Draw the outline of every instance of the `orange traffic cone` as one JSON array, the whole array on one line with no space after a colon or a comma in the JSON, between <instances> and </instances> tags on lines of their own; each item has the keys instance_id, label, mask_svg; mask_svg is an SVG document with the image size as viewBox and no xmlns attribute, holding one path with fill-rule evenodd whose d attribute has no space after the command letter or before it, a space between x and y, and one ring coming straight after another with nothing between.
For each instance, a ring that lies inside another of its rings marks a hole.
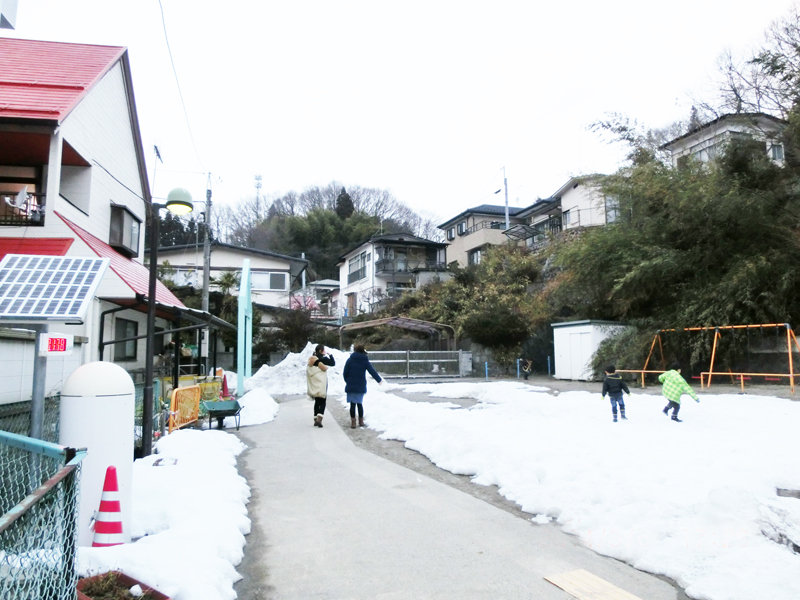
<instances>
[{"instance_id":1,"label":"orange traffic cone","mask_svg":"<svg viewBox=\"0 0 800 600\"><path fill-rule=\"evenodd\" d=\"M92 547L106 547L124 544L123 528L116 468L110 465L106 472L99 510L94 525L95 534L93 540Z\"/></svg>"}]
</instances>

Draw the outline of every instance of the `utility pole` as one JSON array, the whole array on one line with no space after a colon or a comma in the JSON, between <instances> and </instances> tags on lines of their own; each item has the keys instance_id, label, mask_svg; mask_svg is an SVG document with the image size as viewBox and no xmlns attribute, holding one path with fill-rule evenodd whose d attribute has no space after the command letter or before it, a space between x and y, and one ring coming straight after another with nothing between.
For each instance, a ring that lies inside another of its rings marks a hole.
<instances>
[{"instance_id":1,"label":"utility pole","mask_svg":"<svg viewBox=\"0 0 800 600\"><path fill-rule=\"evenodd\" d=\"M256 215L256 224L260 218L260 190L262 186L262 175L255 175L256 200L256 211L255 209Z\"/></svg>"},{"instance_id":2,"label":"utility pole","mask_svg":"<svg viewBox=\"0 0 800 600\"><path fill-rule=\"evenodd\" d=\"M212 192L210 186L210 172L209 174L209 181L207 186L206 197L204 237L203 278L202 301L202 310L207 313L209 309L210 261L210 235L209 237L210 222L211 202Z\"/></svg>"},{"instance_id":3,"label":"utility pole","mask_svg":"<svg viewBox=\"0 0 800 600\"><path fill-rule=\"evenodd\" d=\"M507 231L510 227L509 211L508 202L508 195L507 182L505 170L505 166L503 167L504 177L505 199L505 228Z\"/></svg>"}]
</instances>

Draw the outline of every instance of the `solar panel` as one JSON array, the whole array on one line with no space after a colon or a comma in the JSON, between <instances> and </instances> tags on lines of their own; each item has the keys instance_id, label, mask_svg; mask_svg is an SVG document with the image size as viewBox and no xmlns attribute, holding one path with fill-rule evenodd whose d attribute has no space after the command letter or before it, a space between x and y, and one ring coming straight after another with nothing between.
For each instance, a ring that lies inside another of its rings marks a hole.
<instances>
[{"instance_id":1,"label":"solar panel","mask_svg":"<svg viewBox=\"0 0 800 600\"><path fill-rule=\"evenodd\" d=\"M71 321L82 320L109 262L108 258L63 257L8 254L0 262L0 320L29 321Z\"/></svg>"}]
</instances>

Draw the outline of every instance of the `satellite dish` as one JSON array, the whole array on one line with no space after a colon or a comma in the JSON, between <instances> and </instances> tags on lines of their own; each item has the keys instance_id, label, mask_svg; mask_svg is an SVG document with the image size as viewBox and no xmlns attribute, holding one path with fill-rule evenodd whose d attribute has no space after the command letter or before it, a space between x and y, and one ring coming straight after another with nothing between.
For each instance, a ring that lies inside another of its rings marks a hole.
<instances>
[{"instance_id":1,"label":"satellite dish","mask_svg":"<svg viewBox=\"0 0 800 600\"><path fill-rule=\"evenodd\" d=\"M21 209L26 205L27 201L27 186L24 186L23 188L16 196L13 200L10 196L5 196L5 203L14 208Z\"/></svg>"}]
</instances>

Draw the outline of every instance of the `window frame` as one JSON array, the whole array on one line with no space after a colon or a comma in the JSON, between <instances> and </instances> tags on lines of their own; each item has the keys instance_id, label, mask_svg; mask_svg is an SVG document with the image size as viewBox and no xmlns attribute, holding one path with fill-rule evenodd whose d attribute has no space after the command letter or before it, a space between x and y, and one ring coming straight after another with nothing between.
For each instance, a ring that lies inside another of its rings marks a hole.
<instances>
[{"instance_id":1,"label":"window frame","mask_svg":"<svg viewBox=\"0 0 800 600\"><path fill-rule=\"evenodd\" d=\"M112 202L111 204L109 224L109 245L116 250L129 258L134 258L139 256L142 220L137 217L127 206L116 204ZM129 234L131 243L136 245L126 245L125 240L126 231ZM115 226L121 217L121 222L118 232L115 231Z\"/></svg>"},{"instance_id":2,"label":"window frame","mask_svg":"<svg viewBox=\"0 0 800 600\"><path fill-rule=\"evenodd\" d=\"M114 362L134 362L138 360L138 340L129 340L131 341L116 343L114 345ZM114 327L115 339L123 339L129 337L134 337L139 335L138 330L139 323L137 321L120 317L116 317ZM121 326L125 327L127 331L121 336L119 332ZM132 325L133 327L132 334L127 328Z\"/></svg>"}]
</instances>

